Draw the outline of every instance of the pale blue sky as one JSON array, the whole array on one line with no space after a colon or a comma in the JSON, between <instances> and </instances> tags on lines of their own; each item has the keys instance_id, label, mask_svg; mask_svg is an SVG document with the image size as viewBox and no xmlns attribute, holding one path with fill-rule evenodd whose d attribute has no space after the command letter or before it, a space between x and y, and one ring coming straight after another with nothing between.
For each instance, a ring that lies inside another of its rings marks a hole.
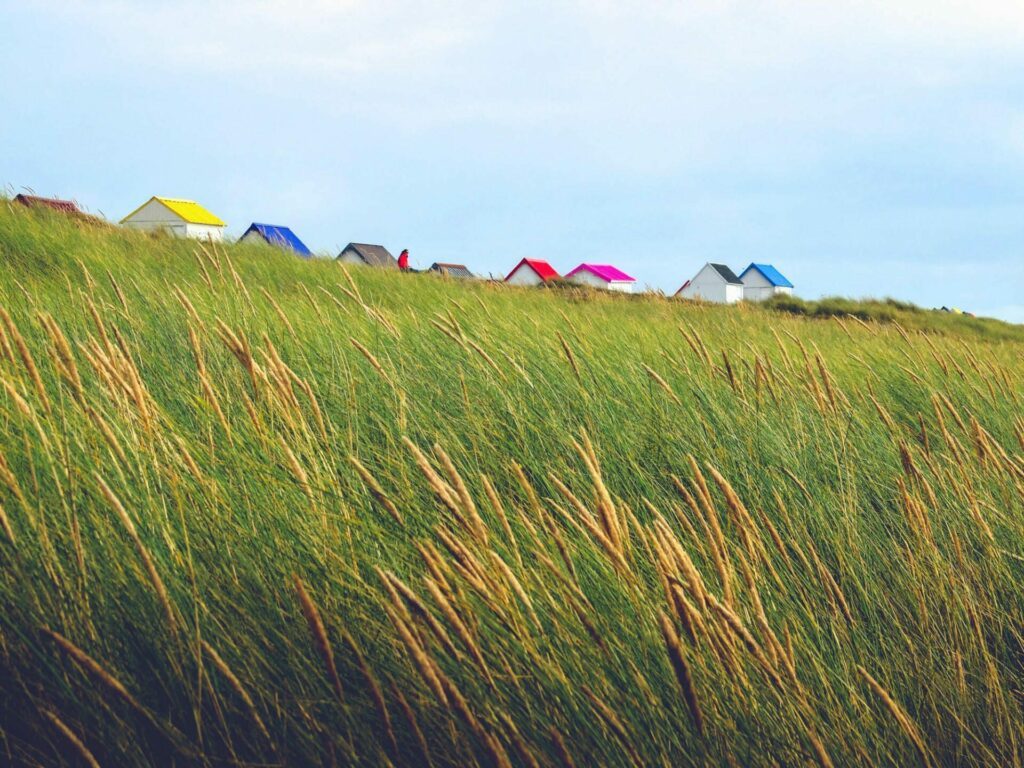
<instances>
[{"instance_id":1,"label":"pale blue sky","mask_svg":"<svg viewBox=\"0 0 1024 768\"><path fill-rule=\"evenodd\" d=\"M1024 4L992 0L722 1L661 2L444 0L432 3L349 0L0 1L0 184L70 197L116 221L154 193L196 199L224 218L237 235L253 220L290 225L314 250L337 251L349 241L382 242L395 252L407 246L419 267L437 260L464 262L479 272L503 273L524 255L546 258L564 272L582 260L613 262L652 287L673 291L706 261L723 261L737 270L753 260L772 262L796 284L799 295L895 296L928 306L949 305L1024 323Z\"/></svg>"}]
</instances>

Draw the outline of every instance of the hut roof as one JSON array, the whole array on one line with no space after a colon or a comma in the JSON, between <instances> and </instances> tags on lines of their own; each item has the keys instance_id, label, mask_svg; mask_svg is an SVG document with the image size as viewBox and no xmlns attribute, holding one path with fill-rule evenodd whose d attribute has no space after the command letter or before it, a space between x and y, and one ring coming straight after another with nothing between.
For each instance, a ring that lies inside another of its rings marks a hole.
<instances>
[{"instance_id":1,"label":"hut roof","mask_svg":"<svg viewBox=\"0 0 1024 768\"><path fill-rule=\"evenodd\" d=\"M528 266L545 282L549 280L556 279L560 277L557 271L546 261L537 259L523 258L516 266L505 278L506 281L524 264Z\"/></svg>"},{"instance_id":2,"label":"hut roof","mask_svg":"<svg viewBox=\"0 0 1024 768\"><path fill-rule=\"evenodd\" d=\"M65 213L79 213L81 212L76 203L72 201L22 194L15 195L14 201L19 203L28 207L39 206L47 207Z\"/></svg>"},{"instance_id":3,"label":"hut roof","mask_svg":"<svg viewBox=\"0 0 1024 768\"><path fill-rule=\"evenodd\" d=\"M244 232L243 237L251 232L256 232L269 244L293 250L298 254L307 257L313 255L308 247L286 226L264 224L255 222Z\"/></svg>"},{"instance_id":4,"label":"hut roof","mask_svg":"<svg viewBox=\"0 0 1024 768\"><path fill-rule=\"evenodd\" d=\"M342 251L339 257L346 251L353 250L367 265L379 267L392 267L397 268L397 261L384 246L379 245L356 243L349 243Z\"/></svg>"},{"instance_id":5,"label":"hut roof","mask_svg":"<svg viewBox=\"0 0 1024 768\"><path fill-rule=\"evenodd\" d=\"M122 219L122 223L130 218L151 201L155 200L181 218L187 223L193 224L225 227L226 223L196 202L189 200L154 196Z\"/></svg>"},{"instance_id":6,"label":"hut roof","mask_svg":"<svg viewBox=\"0 0 1024 768\"><path fill-rule=\"evenodd\" d=\"M635 278L632 277L613 266L609 265L582 263L565 276L569 278L582 271L588 271L606 282L635 282Z\"/></svg>"},{"instance_id":7,"label":"hut roof","mask_svg":"<svg viewBox=\"0 0 1024 768\"><path fill-rule=\"evenodd\" d=\"M752 263L740 274L740 280L752 270L757 270L770 284L776 287L785 287L794 288L793 284L778 271L773 265L767 264L762 264Z\"/></svg>"},{"instance_id":8,"label":"hut roof","mask_svg":"<svg viewBox=\"0 0 1024 768\"><path fill-rule=\"evenodd\" d=\"M742 282L728 266L720 264L710 263L709 265L728 283L742 285Z\"/></svg>"},{"instance_id":9,"label":"hut roof","mask_svg":"<svg viewBox=\"0 0 1024 768\"><path fill-rule=\"evenodd\" d=\"M436 262L430 266L429 271L434 271L449 276L459 278L474 278L473 274L465 265L452 263L444 263Z\"/></svg>"}]
</instances>

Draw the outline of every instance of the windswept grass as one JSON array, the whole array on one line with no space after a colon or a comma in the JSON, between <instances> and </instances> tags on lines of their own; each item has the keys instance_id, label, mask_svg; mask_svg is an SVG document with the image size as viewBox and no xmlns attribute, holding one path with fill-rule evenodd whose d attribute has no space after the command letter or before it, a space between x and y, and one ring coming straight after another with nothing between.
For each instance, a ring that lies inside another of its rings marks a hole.
<instances>
[{"instance_id":1,"label":"windswept grass","mask_svg":"<svg viewBox=\"0 0 1024 768\"><path fill-rule=\"evenodd\" d=\"M984 336L952 324L926 334L909 324L799 317L757 308L724 308L565 291L531 291L311 263L259 248L213 247L99 228L0 207L0 763L57 765L1020 765L1024 733L1024 417L1024 346L1009 333Z\"/></svg>"}]
</instances>

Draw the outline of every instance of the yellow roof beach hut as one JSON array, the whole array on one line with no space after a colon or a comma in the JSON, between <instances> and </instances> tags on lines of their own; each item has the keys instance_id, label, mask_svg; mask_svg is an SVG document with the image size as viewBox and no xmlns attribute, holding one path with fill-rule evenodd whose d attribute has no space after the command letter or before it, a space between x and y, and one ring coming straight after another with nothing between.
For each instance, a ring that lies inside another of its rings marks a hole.
<instances>
[{"instance_id":1,"label":"yellow roof beach hut","mask_svg":"<svg viewBox=\"0 0 1024 768\"><path fill-rule=\"evenodd\" d=\"M222 240L226 223L194 201L155 196L121 220L121 224L127 227L147 231L165 231L177 236L211 240Z\"/></svg>"}]
</instances>

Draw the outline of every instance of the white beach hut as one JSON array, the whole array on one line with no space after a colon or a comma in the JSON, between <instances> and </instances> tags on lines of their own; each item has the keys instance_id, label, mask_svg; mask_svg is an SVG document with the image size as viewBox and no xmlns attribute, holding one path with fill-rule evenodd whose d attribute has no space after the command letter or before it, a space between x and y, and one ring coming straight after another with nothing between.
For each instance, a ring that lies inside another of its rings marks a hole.
<instances>
[{"instance_id":1,"label":"white beach hut","mask_svg":"<svg viewBox=\"0 0 1024 768\"><path fill-rule=\"evenodd\" d=\"M223 239L226 223L194 201L155 196L120 221L123 226L146 231L164 231L177 236L219 241Z\"/></svg>"},{"instance_id":2,"label":"white beach hut","mask_svg":"<svg viewBox=\"0 0 1024 768\"><path fill-rule=\"evenodd\" d=\"M794 288L793 284L772 265L752 263L742 272L739 277L743 284L743 298L748 301L762 301L778 295L791 295Z\"/></svg>"},{"instance_id":3,"label":"white beach hut","mask_svg":"<svg viewBox=\"0 0 1024 768\"><path fill-rule=\"evenodd\" d=\"M689 280L673 295L678 298L695 299L718 303L732 303L742 300L744 296L744 284L727 265L706 263L693 278Z\"/></svg>"}]
</instances>

